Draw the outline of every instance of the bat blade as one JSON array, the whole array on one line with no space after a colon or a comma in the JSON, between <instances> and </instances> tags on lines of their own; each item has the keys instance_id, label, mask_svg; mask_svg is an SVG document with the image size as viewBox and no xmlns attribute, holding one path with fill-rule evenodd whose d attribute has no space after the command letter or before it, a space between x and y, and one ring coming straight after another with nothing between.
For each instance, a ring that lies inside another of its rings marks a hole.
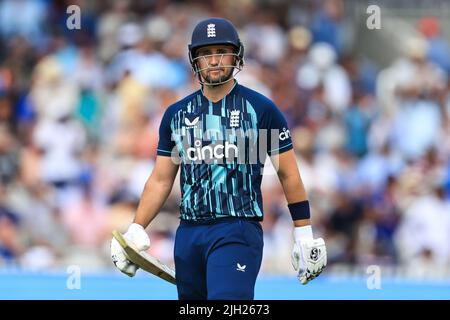
<instances>
[{"instance_id":1,"label":"bat blade","mask_svg":"<svg viewBox=\"0 0 450 320\"><path fill-rule=\"evenodd\" d=\"M150 255L145 252L140 252L134 248L133 244L128 241L123 237L121 233L116 230L115 229L112 233L114 237L118 242L124 250L126 255L128 259L142 269L167 281L173 284L176 284L175 275L175 271L171 268L164 264L154 257Z\"/></svg>"}]
</instances>

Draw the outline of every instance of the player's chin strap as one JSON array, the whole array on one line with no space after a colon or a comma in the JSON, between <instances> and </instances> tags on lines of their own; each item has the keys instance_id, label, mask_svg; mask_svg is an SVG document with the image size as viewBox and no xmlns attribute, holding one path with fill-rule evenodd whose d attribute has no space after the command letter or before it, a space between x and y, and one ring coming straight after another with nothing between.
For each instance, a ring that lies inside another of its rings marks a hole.
<instances>
[{"instance_id":1,"label":"player's chin strap","mask_svg":"<svg viewBox=\"0 0 450 320\"><path fill-rule=\"evenodd\" d=\"M234 79L237 74L241 71L244 65L244 59L239 56L239 51L238 53L220 54L210 55L200 56L192 59L192 68L194 75L197 75L198 80L201 85L207 85L212 86L221 85L230 81ZM216 82L208 82L202 79L201 72L207 70L215 68L233 68L233 73L227 80ZM225 55L231 55L236 57L234 65L222 65L222 60ZM217 67L210 66L208 62L207 58L213 56L218 56L220 55L220 59ZM204 59L206 66L205 68L199 69L198 65L199 64L195 63L201 59Z\"/></svg>"}]
</instances>

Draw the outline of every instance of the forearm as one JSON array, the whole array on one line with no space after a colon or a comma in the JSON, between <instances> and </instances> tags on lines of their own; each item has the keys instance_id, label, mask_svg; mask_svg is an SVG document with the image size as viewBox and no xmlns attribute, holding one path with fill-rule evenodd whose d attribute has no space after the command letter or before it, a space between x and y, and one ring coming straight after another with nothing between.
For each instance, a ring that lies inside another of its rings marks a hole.
<instances>
[{"instance_id":1,"label":"forearm","mask_svg":"<svg viewBox=\"0 0 450 320\"><path fill-rule=\"evenodd\" d=\"M307 195L299 174L293 174L284 176L280 174L279 177L286 199L288 203L293 203L302 201L307 200Z\"/></svg>"},{"instance_id":2,"label":"forearm","mask_svg":"<svg viewBox=\"0 0 450 320\"><path fill-rule=\"evenodd\" d=\"M174 182L160 181L157 180L154 175L151 175L145 185L138 207L135 218L133 222L142 225L145 229L159 212L161 208L164 204L168 197L171 191Z\"/></svg>"}]
</instances>

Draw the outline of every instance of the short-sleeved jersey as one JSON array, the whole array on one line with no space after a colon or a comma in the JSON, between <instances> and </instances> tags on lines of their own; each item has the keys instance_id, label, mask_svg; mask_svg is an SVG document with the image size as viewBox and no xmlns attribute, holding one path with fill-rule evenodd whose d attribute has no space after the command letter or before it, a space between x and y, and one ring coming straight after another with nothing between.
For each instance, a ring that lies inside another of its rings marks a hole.
<instances>
[{"instance_id":1,"label":"short-sleeved jersey","mask_svg":"<svg viewBox=\"0 0 450 320\"><path fill-rule=\"evenodd\" d=\"M235 82L234 87L223 99L217 102L209 101L199 90L170 106L166 111L160 124L157 154L161 156L171 156L181 167L180 175L181 193L180 211L182 220L200 221L232 216L263 220L263 211L261 185L264 164L267 155L279 154L292 149L292 143L286 120L273 102L264 96Z\"/></svg>"}]
</instances>

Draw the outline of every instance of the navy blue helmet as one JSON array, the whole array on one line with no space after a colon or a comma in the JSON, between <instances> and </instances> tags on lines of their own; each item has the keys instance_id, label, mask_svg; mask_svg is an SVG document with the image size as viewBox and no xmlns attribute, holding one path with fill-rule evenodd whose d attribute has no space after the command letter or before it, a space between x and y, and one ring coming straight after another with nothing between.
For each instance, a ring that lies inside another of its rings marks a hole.
<instances>
[{"instance_id":1,"label":"navy blue helmet","mask_svg":"<svg viewBox=\"0 0 450 320\"><path fill-rule=\"evenodd\" d=\"M190 59L194 58L195 50L203 46L225 44L233 45L236 49L241 59L243 58L244 50L242 43L234 26L230 21L222 18L209 18L198 23L194 29L192 35L191 44L188 45Z\"/></svg>"},{"instance_id":2,"label":"navy blue helmet","mask_svg":"<svg viewBox=\"0 0 450 320\"><path fill-rule=\"evenodd\" d=\"M196 56L195 56L197 48L210 45L231 45L236 49L235 54L237 58L237 64L236 68L240 69L243 65L244 47L233 24L228 20L221 18L209 18L198 23L193 30L191 42L188 46L189 56L189 60L194 71L198 71L195 65Z\"/></svg>"}]
</instances>

